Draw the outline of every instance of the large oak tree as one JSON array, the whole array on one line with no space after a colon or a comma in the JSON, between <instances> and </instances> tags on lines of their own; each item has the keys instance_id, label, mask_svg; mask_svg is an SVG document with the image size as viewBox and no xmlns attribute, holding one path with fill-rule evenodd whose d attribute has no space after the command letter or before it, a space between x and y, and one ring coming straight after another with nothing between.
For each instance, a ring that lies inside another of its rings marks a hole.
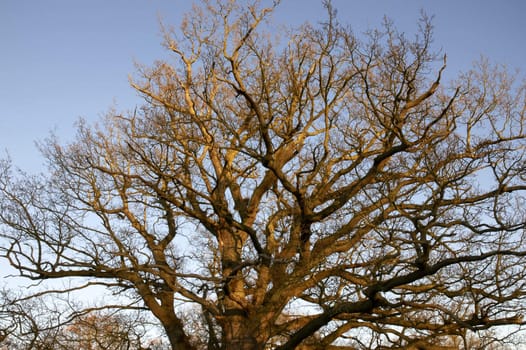
<instances>
[{"instance_id":1,"label":"large oak tree","mask_svg":"<svg viewBox=\"0 0 526 350\"><path fill-rule=\"evenodd\" d=\"M523 325L526 287L526 224L525 85L515 82L504 70L483 62L453 81L442 83L447 57L432 50L432 27L424 17L414 39L408 38L387 21L382 29L359 36L339 23L329 2L326 22L273 33L269 18L275 8L221 0L193 10L178 30L165 29L165 44L174 59L141 68L132 86L144 97L144 104L129 113L111 113L98 125L79 124L76 140L64 146L53 138L42 146L50 174L41 176L16 175L8 161L2 162L0 184L1 253L22 275L35 280L83 277L135 297L160 321L174 349L193 349L203 345L210 349L442 349L460 346L456 338L499 325ZM197 342L184 316L190 308L199 312L206 335Z\"/></svg>"}]
</instances>

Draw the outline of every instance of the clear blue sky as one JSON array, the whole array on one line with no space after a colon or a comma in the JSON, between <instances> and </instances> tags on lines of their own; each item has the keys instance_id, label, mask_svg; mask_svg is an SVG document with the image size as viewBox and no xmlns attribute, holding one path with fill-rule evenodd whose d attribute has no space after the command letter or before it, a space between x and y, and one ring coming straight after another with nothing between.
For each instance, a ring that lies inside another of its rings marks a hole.
<instances>
[{"instance_id":1,"label":"clear blue sky","mask_svg":"<svg viewBox=\"0 0 526 350\"><path fill-rule=\"evenodd\" d=\"M166 57L166 53L160 45L158 18L162 17L166 24L176 24L190 7L190 1L176 0L94 0L87 1L53 0L32 1L25 0L0 0L0 158L7 148L16 164L30 171L38 170L41 162L33 141L43 139L54 129L61 138L68 139L74 132L73 124L80 116L95 121L112 106L124 110L132 108L140 102L128 83L128 76L134 73L134 61L147 64L158 58ZM435 48L444 50L448 55L448 76L453 76L460 70L466 70L473 61L484 55L497 62L526 71L526 1L520 0L397 0L333 0L341 21L352 25L356 33L378 26L384 15L393 19L399 28L410 33L415 29L420 10L435 16ZM277 22L297 23L320 20L323 13L320 0L284 0L275 15Z\"/></svg>"}]
</instances>

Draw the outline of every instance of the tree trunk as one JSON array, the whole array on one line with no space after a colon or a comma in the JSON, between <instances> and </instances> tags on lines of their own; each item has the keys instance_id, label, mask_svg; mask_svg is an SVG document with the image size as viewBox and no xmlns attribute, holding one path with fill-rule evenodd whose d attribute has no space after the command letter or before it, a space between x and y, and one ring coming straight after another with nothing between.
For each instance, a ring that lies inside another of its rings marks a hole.
<instances>
[{"instance_id":1,"label":"tree trunk","mask_svg":"<svg viewBox=\"0 0 526 350\"><path fill-rule=\"evenodd\" d=\"M194 349L194 346L190 344L189 339L183 331L181 322L179 320L175 320L167 324L163 324L166 334L170 342L172 350L190 350Z\"/></svg>"},{"instance_id":2,"label":"tree trunk","mask_svg":"<svg viewBox=\"0 0 526 350\"><path fill-rule=\"evenodd\" d=\"M222 258L222 273L226 283L224 287L225 296L223 302L223 306L225 310L225 314L223 319L219 321L223 332L223 349L228 350L257 350L263 348L256 338L259 327L254 327L247 316L248 310L247 299L244 280L241 267L243 266L241 255L243 245L247 238L246 233L235 230L224 229L218 232L219 247ZM224 223L223 226L227 227L229 223Z\"/></svg>"},{"instance_id":3,"label":"tree trunk","mask_svg":"<svg viewBox=\"0 0 526 350\"><path fill-rule=\"evenodd\" d=\"M224 334L224 350L258 350L263 349L263 345L259 344L256 338L257 329L250 328L250 322L246 317L240 316L232 316L227 318L222 326Z\"/></svg>"}]
</instances>

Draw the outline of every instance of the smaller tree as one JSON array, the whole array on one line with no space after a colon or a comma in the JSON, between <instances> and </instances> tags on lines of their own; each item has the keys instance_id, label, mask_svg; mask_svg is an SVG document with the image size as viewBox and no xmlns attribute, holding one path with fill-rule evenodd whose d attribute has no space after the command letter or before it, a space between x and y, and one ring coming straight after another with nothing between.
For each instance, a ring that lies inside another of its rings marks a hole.
<instances>
[{"instance_id":1,"label":"smaller tree","mask_svg":"<svg viewBox=\"0 0 526 350\"><path fill-rule=\"evenodd\" d=\"M148 338L146 333L154 328L146 313L142 311L128 312L124 310L115 311L110 309L91 308L84 308L82 312L75 311L79 304L70 300L60 304L57 299L50 301L47 294L38 296L24 297L7 290L3 290L0 295L0 350L67 350L71 349L92 350L167 350L167 344L160 338Z\"/></svg>"},{"instance_id":2,"label":"smaller tree","mask_svg":"<svg viewBox=\"0 0 526 350\"><path fill-rule=\"evenodd\" d=\"M62 327L59 333L57 348L65 349L79 348L85 350L115 350L144 349L141 344L141 339L144 335L144 329L138 326L136 320L126 315L113 314L109 314L105 312L97 312L76 318L70 325Z\"/></svg>"},{"instance_id":3,"label":"smaller tree","mask_svg":"<svg viewBox=\"0 0 526 350\"><path fill-rule=\"evenodd\" d=\"M25 298L12 292L12 291L4 289L0 295L0 349L19 350L53 350L60 323L62 319L61 312L57 313L57 309L51 310L48 304L44 303L42 298Z\"/></svg>"}]
</instances>

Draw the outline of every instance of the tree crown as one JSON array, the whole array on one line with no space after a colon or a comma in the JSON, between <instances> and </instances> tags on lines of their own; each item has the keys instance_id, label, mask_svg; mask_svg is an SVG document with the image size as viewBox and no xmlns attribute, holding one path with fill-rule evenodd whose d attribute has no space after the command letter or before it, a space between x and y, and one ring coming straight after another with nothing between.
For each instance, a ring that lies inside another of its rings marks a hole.
<instances>
[{"instance_id":1,"label":"tree crown","mask_svg":"<svg viewBox=\"0 0 526 350\"><path fill-rule=\"evenodd\" d=\"M338 22L333 7L327 2L327 21L318 25L306 24L274 40L263 24L278 3L266 8L257 3L245 7L233 1L221 1L213 5L207 2L184 20L178 33L165 29L165 44L175 60L139 68L139 78L131 84L144 98L145 104L128 113L108 115L97 127L80 122L76 141L64 146L52 138L43 148L50 170L49 177L14 177L4 162L0 182L2 235L9 243L1 248L2 253L23 275L36 280L85 276L123 291L133 290L138 303L150 310L163 326L174 349L205 347L231 349L408 348L439 344L450 347L467 333L499 325L523 323L525 262L524 240L525 144L525 90L504 71L483 62L447 87L441 85L447 58L432 51L432 25L424 15L417 36L411 41L387 20L384 27L361 38ZM194 304L201 316L202 338L193 337L179 305Z\"/></svg>"}]
</instances>

